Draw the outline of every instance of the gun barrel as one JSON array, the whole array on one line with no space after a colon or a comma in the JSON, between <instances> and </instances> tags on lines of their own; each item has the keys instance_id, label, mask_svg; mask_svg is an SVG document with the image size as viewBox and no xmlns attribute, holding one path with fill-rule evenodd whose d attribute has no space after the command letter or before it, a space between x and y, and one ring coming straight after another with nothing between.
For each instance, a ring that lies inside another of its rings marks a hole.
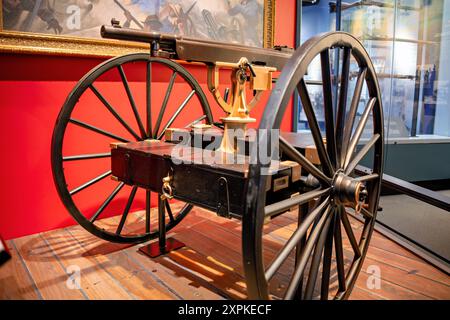
<instances>
[{"instance_id":1,"label":"gun barrel","mask_svg":"<svg viewBox=\"0 0 450 320\"><path fill-rule=\"evenodd\" d=\"M173 58L181 60L201 62L209 64L214 64L217 62L237 63L242 57L246 57L251 63L269 66L281 70L291 56L293 51L281 49L270 49L260 48L235 44L224 43L216 41L197 39L153 32L147 32L139 30L110 26L102 26L101 30L101 34L103 38L149 43L157 42L161 49L173 53Z\"/></svg>"},{"instance_id":2,"label":"gun barrel","mask_svg":"<svg viewBox=\"0 0 450 320\"><path fill-rule=\"evenodd\" d=\"M103 38L130 41L146 43L150 44L154 41L164 41L168 43L172 43L175 45L176 36L168 34L164 34L153 32L148 32L140 30L134 29L125 28L109 26L105 25L101 27L101 35Z\"/></svg>"}]
</instances>

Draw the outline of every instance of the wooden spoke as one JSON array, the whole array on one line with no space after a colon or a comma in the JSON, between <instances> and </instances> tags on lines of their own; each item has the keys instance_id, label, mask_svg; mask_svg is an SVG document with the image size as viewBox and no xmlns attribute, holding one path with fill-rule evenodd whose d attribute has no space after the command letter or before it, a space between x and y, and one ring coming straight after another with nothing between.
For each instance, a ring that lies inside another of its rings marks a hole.
<instances>
[{"instance_id":1,"label":"wooden spoke","mask_svg":"<svg viewBox=\"0 0 450 320\"><path fill-rule=\"evenodd\" d=\"M287 300L293 299L295 293L298 287L298 285L302 276L308 260L314 247L318 241L319 237L323 230L325 226L329 225L331 216L330 215L330 206L327 206L324 213L317 224L316 228L312 231L307 241L301 258L298 264L295 269L293 276L290 283L288 287L284 298Z\"/></svg>"},{"instance_id":2,"label":"wooden spoke","mask_svg":"<svg viewBox=\"0 0 450 320\"><path fill-rule=\"evenodd\" d=\"M206 115L204 115L199 118L195 120L183 128L190 128L199 123L207 118Z\"/></svg>"},{"instance_id":3,"label":"wooden spoke","mask_svg":"<svg viewBox=\"0 0 450 320\"><path fill-rule=\"evenodd\" d=\"M314 221L323 211L329 204L330 198L327 196L326 200L310 213L303 222L296 230L292 235L285 245L280 251L274 259L271 264L268 268L265 275L267 280L270 280L281 266L284 261L286 260L290 253L299 242L306 233L308 229Z\"/></svg>"},{"instance_id":4,"label":"wooden spoke","mask_svg":"<svg viewBox=\"0 0 450 320\"><path fill-rule=\"evenodd\" d=\"M330 214L322 230L317 243L315 247L311 262L310 271L305 291L305 296L303 297L307 300L311 300L313 295L321 260L323 251L324 251L324 246L327 238L328 232L332 218ZM328 215L332 208L329 208Z\"/></svg>"},{"instance_id":5,"label":"wooden spoke","mask_svg":"<svg viewBox=\"0 0 450 320\"><path fill-rule=\"evenodd\" d=\"M345 208L342 208L340 217L343 224L344 228L355 255L355 258L359 258L361 256L361 252L358 243L356 239L350 222L347 215Z\"/></svg>"},{"instance_id":6,"label":"wooden spoke","mask_svg":"<svg viewBox=\"0 0 450 320\"><path fill-rule=\"evenodd\" d=\"M327 185L331 185L331 178L328 177L313 164L282 137L280 135L280 148L283 153L289 158L294 161L299 163L304 169L310 173L322 183Z\"/></svg>"},{"instance_id":7,"label":"wooden spoke","mask_svg":"<svg viewBox=\"0 0 450 320\"><path fill-rule=\"evenodd\" d=\"M70 190L70 195L73 196L83 190L93 185L111 175L112 171L108 171L101 175L76 188L71 191Z\"/></svg>"},{"instance_id":8,"label":"wooden spoke","mask_svg":"<svg viewBox=\"0 0 450 320\"><path fill-rule=\"evenodd\" d=\"M334 121L335 123L334 116L333 98L332 91L333 93L331 75L330 61L329 50L321 51L321 61L322 83L324 103L324 112L326 132L326 137L327 145L326 145L331 162L334 168L336 168L336 145L335 136Z\"/></svg>"},{"instance_id":9,"label":"wooden spoke","mask_svg":"<svg viewBox=\"0 0 450 320\"><path fill-rule=\"evenodd\" d=\"M373 214L368 210L364 208L361 208L360 214L361 213L365 218L369 219L373 219Z\"/></svg>"},{"instance_id":10,"label":"wooden spoke","mask_svg":"<svg viewBox=\"0 0 450 320\"><path fill-rule=\"evenodd\" d=\"M376 98L372 98L368 103L363 113L350 143L348 149L346 153L345 159L343 167L345 168L347 167L359 141L366 126L370 113L371 112L376 101Z\"/></svg>"},{"instance_id":11,"label":"wooden spoke","mask_svg":"<svg viewBox=\"0 0 450 320\"><path fill-rule=\"evenodd\" d=\"M89 130L95 132L113 139L122 142L130 142L130 141L126 139L104 130L93 126L78 120L72 118L68 121L71 123Z\"/></svg>"},{"instance_id":12,"label":"wooden spoke","mask_svg":"<svg viewBox=\"0 0 450 320\"><path fill-rule=\"evenodd\" d=\"M378 140L380 138L380 134L375 134L366 144L354 157L351 161L346 167L344 172L348 175L352 172L364 157L370 150Z\"/></svg>"},{"instance_id":13,"label":"wooden spoke","mask_svg":"<svg viewBox=\"0 0 450 320\"><path fill-rule=\"evenodd\" d=\"M338 167L342 167L343 155L342 145L343 139L347 101L348 92L349 76L350 65L351 49L347 47L343 49L343 61L341 77L340 85L339 104L338 102L336 125L336 145L338 157L337 156L338 163Z\"/></svg>"},{"instance_id":14,"label":"wooden spoke","mask_svg":"<svg viewBox=\"0 0 450 320\"><path fill-rule=\"evenodd\" d=\"M152 67L151 62L147 62L147 68L146 89L146 102L147 122L147 136L148 138L152 137L152 125L151 104L151 89L152 71Z\"/></svg>"},{"instance_id":15,"label":"wooden spoke","mask_svg":"<svg viewBox=\"0 0 450 320\"><path fill-rule=\"evenodd\" d=\"M310 210L313 210L317 208L320 203L321 202L313 202L312 204L312 208L310 205ZM313 226L312 224L312 229L314 229L319 221L321 216L317 216L314 221Z\"/></svg>"},{"instance_id":16,"label":"wooden spoke","mask_svg":"<svg viewBox=\"0 0 450 320\"><path fill-rule=\"evenodd\" d=\"M63 157L63 161L67 162L71 161L88 160L95 159L106 158L111 157L111 153L100 153L96 154L87 154L71 156Z\"/></svg>"},{"instance_id":17,"label":"wooden spoke","mask_svg":"<svg viewBox=\"0 0 450 320\"><path fill-rule=\"evenodd\" d=\"M151 225L150 226L151 218L151 192L150 190L146 190L146 216L145 221L146 229L146 233L149 233Z\"/></svg>"},{"instance_id":18,"label":"wooden spoke","mask_svg":"<svg viewBox=\"0 0 450 320\"><path fill-rule=\"evenodd\" d=\"M145 129L140 116L133 96L127 79L124 71L122 66L120 65L119 64L118 68L122 82L126 91L130 104L141 133L141 135L143 139L147 138Z\"/></svg>"},{"instance_id":19,"label":"wooden spoke","mask_svg":"<svg viewBox=\"0 0 450 320\"><path fill-rule=\"evenodd\" d=\"M305 203L305 204L300 205L298 209L299 210L298 217L297 228L302 224L304 220L307 216L309 212L309 203ZM296 247L295 264L296 267L300 261L306 242L306 233L301 239L299 243ZM298 300L302 300L303 296L302 292L303 286L303 276L302 276L299 283L295 298Z\"/></svg>"},{"instance_id":20,"label":"wooden spoke","mask_svg":"<svg viewBox=\"0 0 450 320\"><path fill-rule=\"evenodd\" d=\"M175 220L171 209L170 204L166 199L165 201L165 205L167 213L171 222L174 222Z\"/></svg>"},{"instance_id":21,"label":"wooden spoke","mask_svg":"<svg viewBox=\"0 0 450 320\"><path fill-rule=\"evenodd\" d=\"M334 237L335 249L337 269L339 289L339 292L344 292L346 289L345 274L344 261L343 250L342 237L340 223L340 214L339 208L336 213L335 222L335 230Z\"/></svg>"},{"instance_id":22,"label":"wooden spoke","mask_svg":"<svg viewBox=\"0 0 450 320\"><path fill-rule=\"evenodd\" d=\"M92 83L89 87L97 97L104 105L108 110L122 125L136 140L140 140L141 138L130 126L118 113L106 99L98 90Z\"/></svg>"},{"instance_id":23,"label":"wooden spoke","mask_svg":"<svg viewBox=\"0 0 450 320\"><path fill-rule=\"evenodd\" d=\"M265 216L268 217L284 212L295 206L304 204L316 198L322 197L330 192L331 188L328 188L324 190L317 190L308 192L295 197L289 198L285 200L269 205L265 207Z\"/></svg>"},{"instance_id":24,"label":"wooden spoke","mask_svg":"<svg viewBox=\"0 0 450 320\"><path fill-rule=\"evenodd\" d=\"M97 211L91 218L89 222L94 223L102 213L105 209L111 202L120 191L123 187L126 184L122 182L114 189L114 190Z\"/></svg>"},{"instance_id":25,"label":"wooden spoke","mask_svg":"<svg viewBox=\"0 0 450 320\"><path fill-rule=\"evenodd\" d=\"M323 259L322 275L321 284L321 292L320 294L321 300L328 300L329 290L330 276L332 256L333 247L333 240L335 220L335 210L333 207L331 210L331 223L329 229L327 233L327 238L325 244Z\"/></svg>"},{"instance_id":26,"label":"wooden spoke","mask_svg":"<svg viewBox=\"0 0 450 320\"><path fill-rule=\"evenodd\" d=\"M344 155L347 151L351 136L360 100L361 100L361 95L365 79L367 72L367 68L362 68L359 73L356 83L354 93L350 107L347 117L347 120L345 124L343 140L342 153ZM342 159L343 162L346 159Z\"/></svg>"},{"instance_id":27,"label":"wooden spoke","mask_svg":"<svg viewBox=\"0 0 450 320\"><path fill-rule=\"evenodd\" d=\"M156 122L154 130L153 137L157 137L158 135L163 116L166 110L169 99L172 91L176 76L177 76L177 72L173 72L173 73L169 82L168 88L165 95L161 109Z\"/></svg>"},{"instance_id":28,"label":"wooden spoke","mask_svg":"<svg viewBox=\"0 0 450 320\"><path fill-rule=\"evenodd\" d=\"M366 182L378 179L379 177L379 175L377 174L368 174L370 175L366 175L355 178L355 180L362 182Z\"/></svg>"},{"instance_id":29,"label":"wooden spoke","mask_svg":"<svg viewBox=\"0 0 450 320\"><path fill-rule=\"evenodd\" d=\"M120 235L124 226L128 215L135 197L138 187L136 186L134 186L131 192L127 203L121 218L120 222L116 231L116 235Z\"/></svg>"},{"instance_id":30,"label":"wooden spoke","mask_svg":"<svg viewBox=\"0 0 450 320\"><path fill-rule=\"evenodd\" d=\"M193 205L188 203L186 204L185 204L183 208L180 210L179 215L183 216L188 213L188 212L192 210L193 206Z\"/></svg>"},{"instance_id":31,"label":"wooden spoke","mask_svg":"<svg viewBox=\"0 0 450 320\"><path fill-rule=\"evenodd\" d=\"M322 165L323 165L325 172L328 176L333 176L334 172L329 156L326 150L320 130L307 89L306 85L304 80L302 79L297 87L297 88L305 114L307 117L310 128L317 150Z\"/></svg>"},{"instance_id":32,"label":"wooden spoke","mask_svg":"<svg viewBox=\"0 0 450 320\"><path fill-rule=\"evenodd\" d=\"M190 94L188 96L183 102L172 116L164 127L160 134L157 137L158 140L162 138L164 135L166 131L173 123L181 112L192 98L194 95L196 91L194 90L192 90Z\"/></svg>"}]
</instances>

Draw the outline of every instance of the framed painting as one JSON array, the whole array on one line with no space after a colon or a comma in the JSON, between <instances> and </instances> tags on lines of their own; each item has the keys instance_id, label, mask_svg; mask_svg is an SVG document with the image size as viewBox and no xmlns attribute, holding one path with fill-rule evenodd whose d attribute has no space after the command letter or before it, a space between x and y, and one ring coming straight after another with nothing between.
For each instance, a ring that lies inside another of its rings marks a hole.
<instances>
[{"instance_id":1,"label":"framed painting","mask_svg":"<svg viewBox=\"0 0 450 320\"><path fill-rule=\"evenodd\" d=\"M259 47L273 47L275 0L104 0L0 0L0 52L16 52L42 54L69 55L112 56L139 51L146 52L149 47L143 44L100 39L100 26L111 23L113 18L120 21L124 27L156 32L173 34L193 38L215 40L220 42L233 43Z\"/></svg>"}]
</instances>

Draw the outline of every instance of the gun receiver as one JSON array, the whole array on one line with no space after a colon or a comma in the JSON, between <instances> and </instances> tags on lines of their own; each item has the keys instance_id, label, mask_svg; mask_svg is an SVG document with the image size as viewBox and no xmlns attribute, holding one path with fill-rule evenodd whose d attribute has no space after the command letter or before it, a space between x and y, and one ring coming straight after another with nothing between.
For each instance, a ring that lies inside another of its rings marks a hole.
<instances>
[{"instance_id":1,"label":"gun receiver","mask_svg":"<svg viewBox=\"0 0 450 320\"><path fill-rule=\"evenodd\" d=\"M273 49L268 49L246 46L238 44L227 44L215 41L184 37L161 33L149 32L133 29L123 28L119 26L118 22L114 22L112 26L102 26L101 30L101 34L103 38L140 42L151 44L153 55L179 60L202 62L208 64L214 64L218 61L230 63L237 63L242 57L246 57L251 64L269 66L281 70L293 53L293 49L282 47L276 47Z\"/></svg>"}]
</instances>

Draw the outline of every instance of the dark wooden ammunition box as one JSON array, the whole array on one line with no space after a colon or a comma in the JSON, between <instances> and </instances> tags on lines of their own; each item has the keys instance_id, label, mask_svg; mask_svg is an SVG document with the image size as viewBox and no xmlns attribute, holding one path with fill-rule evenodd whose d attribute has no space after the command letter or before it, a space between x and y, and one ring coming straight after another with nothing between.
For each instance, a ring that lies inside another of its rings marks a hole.
<instances>
[{"instance_id":1,"label":"dark wooden ammunition box","mask_svg":"<svg viewBox=\"0 0 450 320\"><path fill-rule=\"evenodd\" d=\"M112 173L115 179L130 185L136 185L161 194L164 178L168 176L172 178L171 184L174 198L211 210L215 211L222 216L239 218L242 214L248 170L248 157L242 157L240 164L223 164L213 163L213 157L202 149L181 147L171 143L152 140L125 144L113 144L112 149ZM281 198L290 197L293 193L298 192L299 174L299 167L294 163L285 163L281 162L276 170L271 171L266 190L268 194L268 204Z\"/></svg>"}]
</instances>

